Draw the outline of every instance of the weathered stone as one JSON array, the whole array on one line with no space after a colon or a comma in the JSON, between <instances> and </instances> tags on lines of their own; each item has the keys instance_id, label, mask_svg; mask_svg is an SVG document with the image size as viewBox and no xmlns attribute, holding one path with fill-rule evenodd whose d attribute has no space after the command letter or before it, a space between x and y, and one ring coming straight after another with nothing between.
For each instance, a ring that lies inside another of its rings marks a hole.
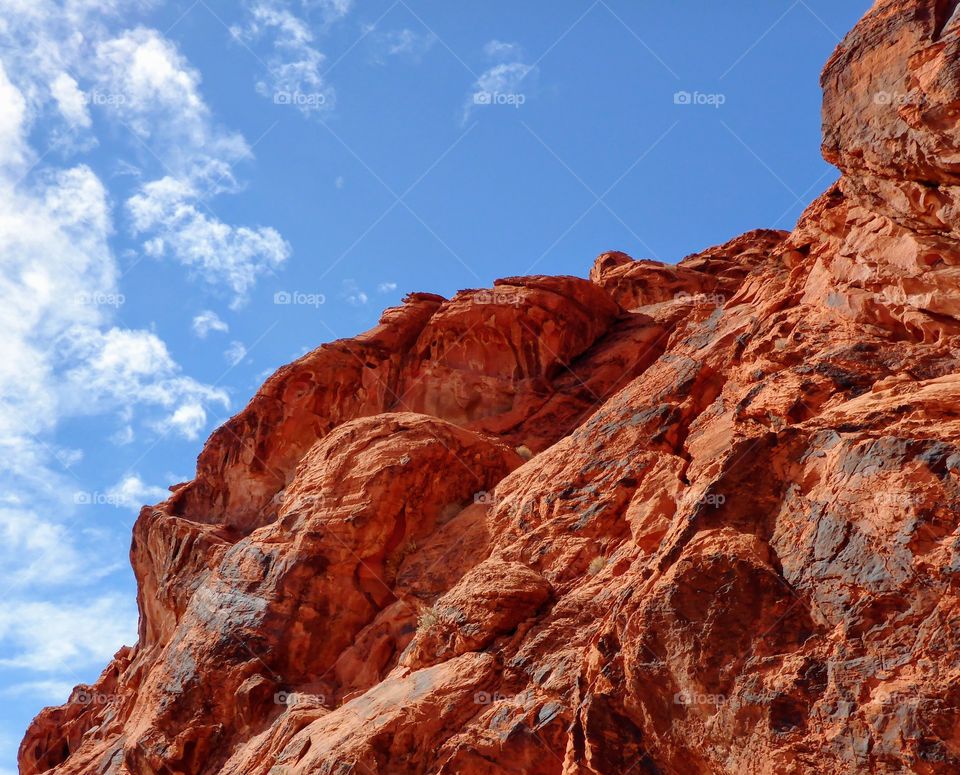
<instances>
[{"instance_id":1,"label":"weathered stone","mask_svg":"<svg viewBox=\"0 0 960 775\"><path fill-rule=\"evenodd\" d=\"M607 775L651 773L920 773L960 773L960 137L960 13L946 0L881 0L839 47L824 72L824 153L844 174L806 212L792 234L758 230L670 266L605 252L586 279L534 277L502 280L491 290L410 297L369 333L323 346L272 376L246 409L214 434L200 456L196 479L139 516L131 554L140 589L140 641L118 655L94 686L77 688L67 705L40 713L19 751L22 774L305 775L309 773Z\"/></svg>"}]
</instances>

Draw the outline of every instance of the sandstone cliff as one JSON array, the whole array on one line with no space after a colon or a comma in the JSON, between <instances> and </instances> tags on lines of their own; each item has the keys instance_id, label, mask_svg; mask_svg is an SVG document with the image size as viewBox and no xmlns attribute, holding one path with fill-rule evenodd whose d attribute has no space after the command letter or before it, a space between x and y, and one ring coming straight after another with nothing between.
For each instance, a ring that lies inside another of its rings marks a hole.
<instances>
[{"instance_id":1,"label":"sandstone cliff","mask_svg":"<svg viewBox=\"0 0 960 775\"><path fill-rule=\"evenodd\" d=\"M824 69L824 154L843 172L840 181L810 206L793 233L756 231L670 266L607 252L596 261L589 278L514 277L451 299L414 294L365 335L324 345L271 377L246 409L213 434L199 459L196 479L139 516L131 552L142 610L139 643L118 653L97 683L36 718L21 747L22 774L304 775L308 773L612 775L658 773L960 773L960 20L956 0L881 0L840 47Z\"/></svg>"}]
</instances>

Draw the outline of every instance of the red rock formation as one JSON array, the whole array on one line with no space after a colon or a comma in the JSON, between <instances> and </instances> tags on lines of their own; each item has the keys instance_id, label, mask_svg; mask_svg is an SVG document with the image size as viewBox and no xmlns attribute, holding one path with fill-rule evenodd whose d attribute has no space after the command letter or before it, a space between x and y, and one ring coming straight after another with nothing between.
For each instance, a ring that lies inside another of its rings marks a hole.
<instances>
[{"instance_id":1,"label":"red rock formation","mask_svg":"<svg viewBox=\"0 0 960 775\"><path fill-rule=\"evenodd\" d=\"M755 232L671 266L604 253L587 280L518 277L450 299L415 294L366 335L326 345L273 375L247 409L214 434L200 457L196 479L140 515L131 554L140 588L140 643L120 652L94 687L78 687L67 706L43 711L27 733L19 756L23 775L402 773L587 775L658 773L960 773L960 249L960 20L955 1L881 0L843 43L825 70L825 155L842 169L841 181L810 206L793 233Z\"/></svg>"}]
</instances>

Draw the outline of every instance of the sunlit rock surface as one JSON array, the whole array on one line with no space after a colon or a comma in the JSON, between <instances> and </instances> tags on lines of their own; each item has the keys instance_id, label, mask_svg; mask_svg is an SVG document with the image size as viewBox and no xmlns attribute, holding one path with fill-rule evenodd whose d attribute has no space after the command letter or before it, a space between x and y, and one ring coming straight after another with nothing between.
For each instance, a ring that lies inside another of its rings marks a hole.
<instances>
[{"instance_id":1,"label":"sunlit rock surface","mask_svg":"<svg viewBox=\"0 0 960 775\"><path fill-rule=\"evenodd\" d=\"M516 277L448 299L417 293L364 335L323 346L271 376L247 409L213 434L199 459L197 478L139 516L131 554L140 589L140 641L117 655L95 686L77 688L68 705L43 711L28 731L20 752L21 773L171 775L433 774L960 773L960 101L960 16L953 1L884 0L844 41L825 69L825 156L842 170L841 180L809 207L793 234L759 230L671 266L604 252L587 279Z\"/></svg>"}]
</instances>

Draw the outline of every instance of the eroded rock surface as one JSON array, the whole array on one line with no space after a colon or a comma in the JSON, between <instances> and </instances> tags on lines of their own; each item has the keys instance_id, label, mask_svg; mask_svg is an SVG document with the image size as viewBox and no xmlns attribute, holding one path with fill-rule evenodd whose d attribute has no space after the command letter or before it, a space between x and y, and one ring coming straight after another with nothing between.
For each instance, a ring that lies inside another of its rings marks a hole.
<instances>
[{"instance_id":1,"label":"eroded rock surface","mask_svg":"<svg viewBox=\"0 0 960 775\"><path fill-rule=\"evenodd\" d=\"M881 0L842 44L825 69L825 156L841 168L841 180L811 205L792 234L758 230L671 266L604 252L587 279L517 277L447 300L427 294L412 295L368 334L323 346L272 376L247 408L213 435L201 455L196 479L139 516L131 554L140 589L140 642L118 654L94 687L78 687L67 706L43 711L28 731L19 755L23 775L305 775L309 773L609 775L652 773L960 773L960 108L960 12L942 0Z\"/></svg>"}]
</instances>

